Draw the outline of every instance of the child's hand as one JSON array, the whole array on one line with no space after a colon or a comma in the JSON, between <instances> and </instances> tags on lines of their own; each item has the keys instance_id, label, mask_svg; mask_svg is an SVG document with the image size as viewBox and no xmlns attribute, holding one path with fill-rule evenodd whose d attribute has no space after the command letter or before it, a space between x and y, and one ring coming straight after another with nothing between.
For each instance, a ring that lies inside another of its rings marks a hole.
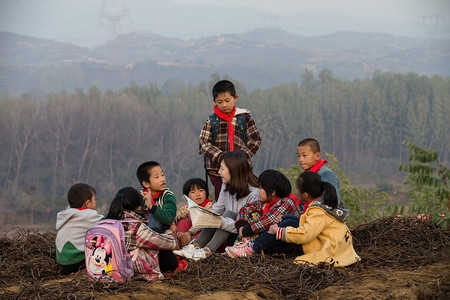
<instances>
[{"instance_id":1,"label":"child's hand","mask_svg":"<svg viewBox=\"0 0 450 300\"><path fill-rule=\"evenodd\" d=\"M188 232L178 232L177 235L178 238L181 242L181 247L183 247L187 245L191 242L191 234Z\"/></svg>"},{"instance_id":2,"label":"child's hand","mask_svg":"<svg viewBox=\"0 0 450 300\"><path fill-rule=\"evenodd\" d=\"M275 224L271 225L268 231L269 234L275 235L277 232L279 227L278 224Z\"/></svg>"},{"instance_id":3,"label":"child's hand","mask_svg":"<svg viewBox=\"0 0 450 300\"><path fill-rule=\"evenodd\" d=\"M170 234L176 241L177 239L177 237L175 233L170 230L167 230L166 229L165 234Z\"/></svg>"},{"instance_id":4,"label":"child's hand","mask_svg":"<svg viewBox=\"0 0 450 300\"><path fill-rule=\"evenodd\" d=\"M169 228L169 230L170 230L176 234L178 234L178 230L176 225L175 222L172 222Z\"/></svg>"},{"instance_id":5,"label":"child's hand","mask_svg":"<svg viewBox=\"0 0 450 300\"><path fill-rule=\"evenodd\" d=\"M240 227L239 230L239 236L242 240L244 238L242 232L244 227Z\"/></svg>"},{"instance_id":6,"label":"child's hand","mask_svg":"<svg viewBox=\"0 0 450 300\"><path fill-rule=\"evenodd\" d=\"M148 210L151 210L152 206L153 206L151 194L148 190L143 190L142 193L143 199L144 197L145 203L146 205Z\"/></svg>"}]
</instances>

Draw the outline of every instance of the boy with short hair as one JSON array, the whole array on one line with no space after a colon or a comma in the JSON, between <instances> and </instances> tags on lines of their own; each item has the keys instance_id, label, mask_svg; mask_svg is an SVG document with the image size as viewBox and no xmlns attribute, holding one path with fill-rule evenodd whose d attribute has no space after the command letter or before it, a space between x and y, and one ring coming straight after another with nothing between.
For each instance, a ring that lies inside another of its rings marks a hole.
<instances>
[{"instance_id":1,"label":"boy with short hair","mask_svg":"<svg viewBox=\"0 0 450 300\"><path fill-rule=\"evenodd\" d=\"M160 233L168 230L170 225L176 216L177 208L175 195L166 186L166 179L162 168L160 164L154 161L148 161L140 165L137 170L137 177L142 187L141 192L145 200L145 208L149 222L148 223L148 227Z\"/></svg>"},{"instance_id":2,"label":"boy with short hair","mask_svg":"<svg viewBox=\"0 0 450 300\"><path fill-rule=\"evenodd\" d=\"M331 183L336 191L339 202L340 203L342 202L340 196L340 181L335 174L331 169L324 165L328 162L321 158L321 153L320 146L318 141L312 138L306 138L298 143L297 149L297 153L298 161L301 167L305 171L310 171L315 172L321 176L322 181ZM306 206L303 210L306 211Z\"/></svg>"},{"instance_id":3,"label":"boy with short hair","mask_svg":"<svg viewBox=\"0 0 450 300\"><path fill-rule=\"evenodd\" d=\"M96 212L95 208L96 206L95 198L96 190L89 185L82 183L78 183L69 188L68 197L69 206L64 210L57 214L56 228L57 232L56 241L56 256L57 262L63 267L63 274L69 274L78 271L81 267L85 266L85 254L84 250L85 240L85 233L104 217Z\"/></svg>"},{"instance_id":4,"label":"boy with short hair","mask_svg":"<svg viewBox=\"0 0 450 300\"><path fill-rule=\"evenodd\" d=\"M233 83L227 80L221 80L215 84L212 90L214 106L214 113L205 122L200 135L199 142L199 147L200 151L205 157L205 169L215 189L215 198L217 201L222 184L221 177L217 174L220 167L220 158L226 152L239 150L245 153L250 162L250 158L255 155L259 148L261 143L261 137L256 127L254 119L250 115L250 110L234 107L238 97Z\"/></svg>"}]
</instances>

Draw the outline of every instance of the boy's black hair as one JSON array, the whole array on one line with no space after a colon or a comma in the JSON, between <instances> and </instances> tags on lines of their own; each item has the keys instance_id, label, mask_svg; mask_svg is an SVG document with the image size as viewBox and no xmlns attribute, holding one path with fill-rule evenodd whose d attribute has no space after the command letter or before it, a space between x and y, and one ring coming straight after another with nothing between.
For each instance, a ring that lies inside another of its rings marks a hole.
<instances>
[{"instance_id":1,"label":"boy's black hair","mask_svg":"<svg viewBox=\"0 0 450 300\"><path fill-rule=\"evenodd\" d=\"M224 93L229 92L231 96L235 97L236 95L236 90L234 85L231 81L225 80L221 80L215 84L212 90L213 97L214 101L219 95Z\"/></svg>"},{"instance_id":2,"label":"boy's black hair","mask_svg":"<svg viewBox=\"0 0 450 300\"><path fill-rule=\"evenodd\" d=\"M110 206L108 214L105 218L108 219L114 219L119 220L123 219L125 210L139 212L143 213L142 208L144 203L142 195L138 191L132 187L126 187L119 190L115 196ZM136 211L138 207L142 207L140 211Z\"/></svg>"},{"instance_id":3,"label":"boy's black hair","mask_svg":"<svg viewBox=\"0 0 450 300\"><path fill-rule=\"evenodd\" d=\"M276 170L270 169L261 173L258 179L258 183L260 188L264 190L269 197L274 191L277 197L284 198L290 195L291 191L291 185L287 177L282 173Z\"/></svg>"},{"instance_id":4,"label":"boy's black hair","mask_svg":"<svg viewBox=\"0 0 450 300\"><path fill-rule=\"evenodd\" d=\"M307 138L299 142L298 147L302 146L306 146L309 145L311 149L311 150L314 154L320 152L321 152L319 142L315 139L311 138Z\"/></svg>"},{"instance_id":5,"label":"boy's black hair","mask_svg":"<svg viewBox=\"0 0 450 300\"><path fill-rule=\"evenodd\" d=\"M148 161L143 163L138 167L137 172L136 174L140 184L143 188L142 183L143 181L148 182L150 182L150 173L151 169L157 166L160 166L160 164L154 161Z\"/></svg>"},{"instance_id":6,"label":"boy's black hair","mask_svg":"<svg viewBox=\"0 0 450 300\"><path fill-rule=\"evenodd\" d=\"M77 183L72 186L69 190L67 196L69 204L71 208L81 208L83 205L87 200L91 200L96 193L95 189L89 185L84 183Z\"/></svg>"},{"instance_id":7,"label":"boy's black hair","mask_svg":"<svg viewBox=\"0 0 450 300\"><path fill-rule=\"evenodd\" d=\"M320 197L324 192L324 204L329 206L333 209L337 208L338 203L338 199L336 191L332 184L328 182L323 182L321 178L316 172L307 171L299 175L296 182L298 188L301 193L305 192L309 194L313 198Z\"/></svg>"},{"instance_id":8,"label":"boy's black hair","mask_svg":"<svg viewBox=\"0 0 450 300\"><path fill-rule=\"evenodd\" d=\"M202 189L205 190L207 200L209 197L209 189L208 185L203 179L199 178L190 178L192 179L188 179L183 186L183 194L187 196L189 195L189 193L193 187L197 187Z\"/></svg>"}]
</instances>

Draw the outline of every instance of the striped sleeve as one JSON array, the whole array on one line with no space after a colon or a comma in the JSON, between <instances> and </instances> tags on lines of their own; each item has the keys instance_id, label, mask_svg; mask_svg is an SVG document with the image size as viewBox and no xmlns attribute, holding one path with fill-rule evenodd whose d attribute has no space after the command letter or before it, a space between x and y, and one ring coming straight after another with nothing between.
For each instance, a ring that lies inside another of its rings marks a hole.
<instances>
[{"instance_id":1,"label":"striped sleeve","mask_svg":"<svg viewBox=\"0 0 450 300\"><path fill-rule=\"evenodd\" d=\"M171 250L176 249L177 243L173 236L166 234L161 234L154 231L144 224L140 222L135 228L135 234L132 235L135 237L135 248L145 248L157 250Z\"/></svg>"}]
</instances>

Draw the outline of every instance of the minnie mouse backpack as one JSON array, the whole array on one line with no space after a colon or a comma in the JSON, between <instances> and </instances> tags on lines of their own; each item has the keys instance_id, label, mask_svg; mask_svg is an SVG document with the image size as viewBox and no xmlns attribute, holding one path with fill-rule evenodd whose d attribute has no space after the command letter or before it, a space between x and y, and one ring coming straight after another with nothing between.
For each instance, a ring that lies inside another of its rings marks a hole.
<instances>
[{"instance_id":1,"label":"minnie mouse backpack","mask_svg":"<svg viewBox=\"0 0 450 300\"><path fill-rule=\"evenodd\" d=\"M124 236L124 228L120 220L106 219L100 221L94 225L94 227L88 230L85 235L85 260L87 272L90 281L98 280L104 282L125 282L134 275L132 256L126 251Z\"/></svg>"}]
</instances>

